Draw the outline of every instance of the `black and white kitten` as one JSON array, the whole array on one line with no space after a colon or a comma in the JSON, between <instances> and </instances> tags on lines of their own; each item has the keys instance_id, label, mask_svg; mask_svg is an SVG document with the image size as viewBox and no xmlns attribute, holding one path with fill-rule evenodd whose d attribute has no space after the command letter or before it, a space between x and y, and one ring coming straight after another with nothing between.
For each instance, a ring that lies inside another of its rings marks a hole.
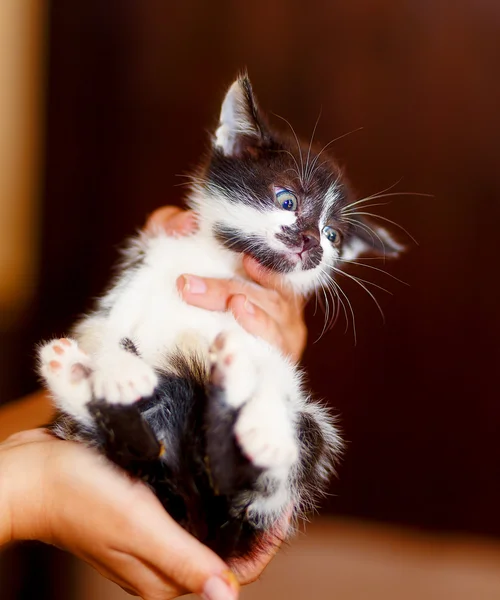
<instances>
[{"instance_id":1,"label":"black and white kitten","mask_svg":"<svg viewBox=\"0 0 500 600\"><path fill-rule=\"evenodd\" d=\"M328 481L342 443L329 413L302 388L300 369L275 348L243 331L230 312L209 312L182 302L175 280L184 272L215 278L243 278L242 253L248 253L267 268L282 274L283 283L304 296L315 290L331 273L338 260L348 260L367 250L395 253L400 249L384 230L377 229L374 236L360 217L342 215L353 199L337 165L330 159L291 137L271 130L259 111L247 76L232 84L223 102L220 119L207 160L198 170L187 202L198 214L199 231L189 236L176 238L161 232L140 234L130 243L121 273L94 311L75 326L72 339L53 340L39 350L40 371L60 413L51 429L58 437L80 441L105 453L110 459L150 485L169 513L185 528L225 558L243 556L255 549L266 533L292 511L294 519L311 508Z\"/></svg>"}]
</instances>

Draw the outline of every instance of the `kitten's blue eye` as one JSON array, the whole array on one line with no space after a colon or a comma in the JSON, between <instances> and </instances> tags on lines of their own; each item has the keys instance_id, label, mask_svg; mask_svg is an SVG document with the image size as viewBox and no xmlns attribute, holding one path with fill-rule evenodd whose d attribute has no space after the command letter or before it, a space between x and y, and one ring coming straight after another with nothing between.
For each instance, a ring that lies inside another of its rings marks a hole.
<instances>
[{"instance_id":1,"label":"kitten's blue eye","mask_svg":"<svg viewBox=\"0 0 500 600\"><path fill-rule=\"evenodd\" d=\"M278 207L288 211L295 211L297 208L297 198L293 193L288 190L281 188L277 188L276 193L276 197L275 201Z\"/></svg>"},{"instance_id":2,"label":"kitten's blue eye","mask_svg":"<svg viewBox=\"0 0 500 600\"><path fill-rule=\"evenodd\" d=\"M334 227L329 226L325 226L322 231L323 233L330 242L335 245L339 245L341 240L341 237L338 231L333 228Z\"/></svg>"}]
</instances>

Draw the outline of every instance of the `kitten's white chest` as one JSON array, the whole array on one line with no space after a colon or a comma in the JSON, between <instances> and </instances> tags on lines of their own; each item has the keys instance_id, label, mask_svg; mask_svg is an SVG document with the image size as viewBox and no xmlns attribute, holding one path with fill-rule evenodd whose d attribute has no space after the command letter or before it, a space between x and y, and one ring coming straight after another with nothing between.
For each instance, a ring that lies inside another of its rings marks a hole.
<instances>
[{"instance_id":1,"label":"kitten's white chest","mask_svg":"<svg viewBox=\"0 0 500 600\"><path fill-rule=\"evenodd\" d=\"M138 346L140 353L148 363L155 365L160 363L165 354L177 348L196 350L204 354L217 334L236 323L231 314L222 312L209 311L186 304L181 298L177 288L177 279L183 274L227 279L235 276L238 265L238 257L220 249L211 241L200 234L185 238L158 237L151 240L142 266L133 273L116 299L112 308L110 318L121 330L126 323L130 336Z\"/></svg>"}]
</instances>

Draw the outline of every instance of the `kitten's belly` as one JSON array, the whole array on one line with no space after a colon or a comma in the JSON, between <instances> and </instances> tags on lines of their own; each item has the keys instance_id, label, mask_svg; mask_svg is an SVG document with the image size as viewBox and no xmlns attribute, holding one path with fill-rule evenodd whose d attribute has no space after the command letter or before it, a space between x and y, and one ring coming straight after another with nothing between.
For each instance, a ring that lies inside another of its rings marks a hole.
<instances>
[{"instance_id":1,"label":"kitten's belly","mask_svg":"<svg viewBox=\"0 0 500 600\"><path fill-rule=\"evenodd\" d=\"M130 336L138 346L141 354L149 364L160 365L165 354L178 348L184 351L194 350L204 354L218 333L229 328L239 327L232 314L206 310L189 305L182 300L176 286L176 281L180 275L188 273L202 276L228 279L235 276L237 257L233 259L208 240L194 236L187 238L175 238L161 237L153 240L145 259L145 265L136 272L113 306L110 317L115 327L119 327L124 336Z\"/></svg>"}]
</instances>

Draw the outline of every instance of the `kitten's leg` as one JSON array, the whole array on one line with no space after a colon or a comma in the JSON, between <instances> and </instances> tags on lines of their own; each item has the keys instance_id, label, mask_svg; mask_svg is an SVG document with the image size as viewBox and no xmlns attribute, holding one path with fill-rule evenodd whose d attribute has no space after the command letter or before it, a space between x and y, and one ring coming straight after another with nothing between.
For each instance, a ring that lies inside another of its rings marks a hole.
<instances>
[{"instance_id":1,"label":"kitten's leg","mask_svg":"<svg viewBox=\"0 0 500 600\"><path fill-rule=\"evenodd\" d=\"M237 411L234 421L234 434L239 447L252 465L260 469L247 489L251 491L234 498L233 510L245 510L249 522L260 531L272 526L288 513L294 518L315 507L316 500L327 484L334 469L334 463L343 446L329 411L309 398L302 389L300 371L274 349L257 340L231 333L220 336L214 345L212 356L212 380L223 393L224 401Z\"/></svg>"},{"instance_id":2,"label":"kitten's leg","mask_svg":"<svg viewBox=\"0 0 500 600\"><path fill-rule=\"evenodd\" d=\"M152 395L158 382L158 378L152 367L147 364L144 360L132 352L116 344L108 345L95 356L95 368L92 380L95 398L102 399L111 404L130 404L138 400Z\"/></svg>"},{"instance_id":3,"label":"kitten's leg","mask_svg":"<svg viewBox=\"0 0 500 600\"><path fill-rule=\"evenodd\" d=\"M78 345L74 340L67 338L57 340L53 340L40 348L38 353L39 361L39 372L44 379L49 390L52 394L57 405L62 411L69 414L79 422L87 423L90 419L86 406L93 396L89 377L92 373L90 357L79 349Z\"/></svg>"},{"instance_id":4,"label":"kitten's leg","mask_svg":"<svg viewBox=\"0 0 500 600\"><path fill-rule=\"evenodd\" d=\"M297 398L301 398L300 380L295 369L274 349L262 342L236 331L218 336L212 350L212 383L219 394L212 397L211 402L223 400L227 406L231 407L235 415L233 432L238 446L255 470L253 481L243 476L239 488L240 494L233 495L231 512L236 515L243 510L249 523L260 531L275 524L289 509L294 500L290 483L299 458L299 440L297 434L297 409L299 405ZM233 468L243 474L241 466L235 463ZM237 474L232 480L238 481Z\"/></svg>"},{"instance_id":5,"label":"kitten's leg","mask_svg":"<svg viewBox=\"0 0 500 600\"><path fill-rule=\"evenodd\" d=\"M212 348L212 381L225 390L225 400L232 408L240 410L235 426L235 436L243 452L256 466L276 471L280 474L286 473L298 458L298 448L294 429L295 411L290 395L295 393L298 382L285 359L265 344L241 335L237 332L219 335Z\"/></svg>"}]
</instances>

